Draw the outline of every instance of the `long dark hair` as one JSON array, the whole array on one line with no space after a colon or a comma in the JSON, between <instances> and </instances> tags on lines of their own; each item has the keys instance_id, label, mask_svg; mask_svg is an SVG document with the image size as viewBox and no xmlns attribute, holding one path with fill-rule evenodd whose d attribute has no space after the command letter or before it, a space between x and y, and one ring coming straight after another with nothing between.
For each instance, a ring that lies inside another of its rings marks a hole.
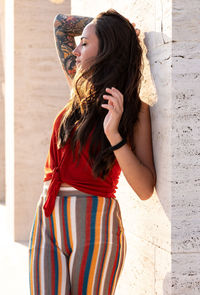
<instances>
[{"instance_id":1,"label":"long dark hair","mask_svg":"<svg viewBox=\"0 0 200 295\"><path fill-rule=\"evenodd\" d=\"M114 153L109 151L110 144L104 132L103 122L108 110L101 107L101 104L106 102L103 97L106 87L116 87L124 96L124 111L119 126L119 132L123 138L126 138L129 145L134 151L134 139L133 128L137 121L141 105L139 94L141 76L142 50L134 28L128 20L113 9L109 9L108 11L100 13L94 20L96 32L99 42L99 50L97 55L87 68L82 70L78 70L73 80L73 86L70 99L66 107L66 112L62 119L58 133L58 140L57 144L58 148L63 147L69 137L72 150L75 155L75 148L79 143L79 155L82 148L86 143L91 134L90 140L89 157L92 167L94 175L104 178L109 172L115 161ZM73 136L70 135L73 129Z\"/></svg>"}]
</instances>

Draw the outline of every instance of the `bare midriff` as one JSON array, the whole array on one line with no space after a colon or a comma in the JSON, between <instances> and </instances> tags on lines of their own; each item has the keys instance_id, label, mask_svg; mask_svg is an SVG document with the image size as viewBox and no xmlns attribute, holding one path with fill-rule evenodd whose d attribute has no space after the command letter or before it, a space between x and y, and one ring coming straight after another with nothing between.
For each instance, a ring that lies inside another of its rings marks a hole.
<instances>
[{"instance_id":1,"label":"bare midriff","mask_svg":"<svg viewBox=\"0 0 200 295\"><path fill-rule=\"evenodd\" d=\"M61 186L68 187L70 187L70 185L66 183L61 183ZM48 184L52 181L50 180L46 181L44 183Z\"/></svg>"},{"instance_id":2,"label":"bare midriff","mask_svg":"<svg viewBox=\"0 0 200 295\"><path fill-rule=\"evenodd\" d=\"M64 186L69 187L70 185L66 183L61 183L61 186Z\"/></svg>"}]
</instances>

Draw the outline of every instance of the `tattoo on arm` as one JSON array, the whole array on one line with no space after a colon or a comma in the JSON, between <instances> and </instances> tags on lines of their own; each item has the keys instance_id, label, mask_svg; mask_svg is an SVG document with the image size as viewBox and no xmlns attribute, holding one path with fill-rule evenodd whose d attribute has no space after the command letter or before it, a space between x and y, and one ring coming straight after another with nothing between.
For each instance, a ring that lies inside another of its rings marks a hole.
<instances>
[{"instance_id":1,"label":"tattoo on arm","mask_svg":"<svg viewBox=\"0 0 200 295\"><path fill-rule=\"evenodd\" d=\"M75 49L76 45L74 37L77 36L81 35L84 28L88 23L92 21L93 18L89 17L74 16L68 15L59 14L55 17L54 24L54 33L57 51L59 57L65 74L71 78L72 79L73 79L76 72L75 57L71 52Z\"/></svg>"}]
</instances>

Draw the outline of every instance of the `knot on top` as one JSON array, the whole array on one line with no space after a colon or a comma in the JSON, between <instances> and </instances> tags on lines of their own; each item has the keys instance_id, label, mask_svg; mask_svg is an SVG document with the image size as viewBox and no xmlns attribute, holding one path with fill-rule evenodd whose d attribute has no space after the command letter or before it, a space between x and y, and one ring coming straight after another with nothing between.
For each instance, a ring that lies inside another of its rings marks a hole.
<instances>
[{"instance_id":1,"label":"knot on top","mask_svg":"<svg viewBox=\"0 0 200 295\"><path fill-rule=\"evenodd\" d=\"M56 179L56 180L61 182L60 172L59 167L56 167L53 169L52 178Z\"/></svg>"},{"instance_id":2,"label":"knot on top","mask_svg":"<svg viewBox=\"0 0 200 295\"><path fill-rule=\"evenodd\" d=\"M47 194L47 198L45 203L43 207L45 212L45 216L48 217L51 215L54 208L56 197L59 191L60 186L62 182L61 180L59 167L55 167L53 170L52 177L50 184L48 188Z\"/></svg>"}]
</instances>

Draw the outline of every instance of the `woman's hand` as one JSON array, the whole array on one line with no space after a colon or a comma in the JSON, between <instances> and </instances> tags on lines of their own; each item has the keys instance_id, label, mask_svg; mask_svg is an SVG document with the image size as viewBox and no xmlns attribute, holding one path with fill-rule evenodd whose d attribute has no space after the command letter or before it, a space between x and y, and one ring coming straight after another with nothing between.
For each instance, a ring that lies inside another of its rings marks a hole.
<instances>
[{"instance_id":1,"label":"woman's hand","mask_svg":"<svg viewBox=\"0 0 200 295\"><path fill-rule=\"evenodd\" d=\"M136 32L136 35L139 36L140 34L140 30L137 28L135 28L136 24L133 22L132 24Z\"/></svg>"},{"instance_id":2,"label":"woman's hand","mask_svg":"<svg viewBox=\"0 0 200 295\"><path fill-rule=\"evenodd\" d=\"M105 117L103 125L105 133L112 146L118 143L121 139L121 137L118 130L119 124L123 111L123 96L121 92L117 89L113 87L111 88L106 88L106 92L110 94L108 95L103 95L104 100L108 100L108 104L102 104L102 107L108 110L108 112L106 116Z\"/></svg>"}]
</instances>

